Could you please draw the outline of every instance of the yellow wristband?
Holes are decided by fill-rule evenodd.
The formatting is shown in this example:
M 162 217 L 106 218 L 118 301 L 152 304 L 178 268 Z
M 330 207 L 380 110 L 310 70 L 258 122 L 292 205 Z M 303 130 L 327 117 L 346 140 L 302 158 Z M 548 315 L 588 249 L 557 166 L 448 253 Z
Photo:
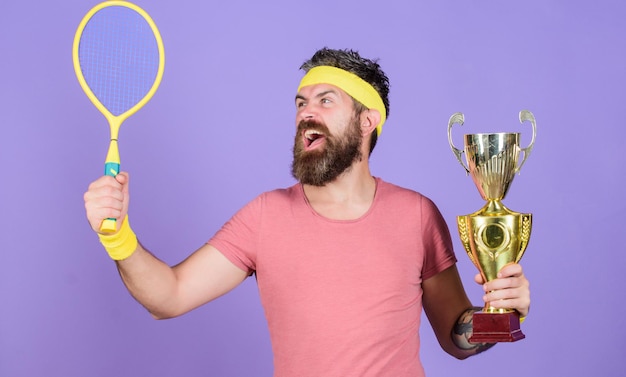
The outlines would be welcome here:
M 120 230 L 114 234 L 98 234 L 100 241 L 112 259 L 118 261 L 128 258 L 136 249 L 138 244 L 137 237 L 130 227 L 127 215 L 123 221 Z

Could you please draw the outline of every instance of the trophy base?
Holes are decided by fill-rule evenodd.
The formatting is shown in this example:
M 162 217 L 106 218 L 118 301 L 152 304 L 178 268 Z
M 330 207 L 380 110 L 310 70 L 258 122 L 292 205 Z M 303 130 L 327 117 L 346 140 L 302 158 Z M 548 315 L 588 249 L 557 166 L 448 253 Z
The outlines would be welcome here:
M 473 333 L 469 340 L 472 343 L 486 343 L 513 342 L 526 338 L 520 328 L 519 316 L 517 312 L 505 313 L 491 313 L 477 312 L 473 314 Z

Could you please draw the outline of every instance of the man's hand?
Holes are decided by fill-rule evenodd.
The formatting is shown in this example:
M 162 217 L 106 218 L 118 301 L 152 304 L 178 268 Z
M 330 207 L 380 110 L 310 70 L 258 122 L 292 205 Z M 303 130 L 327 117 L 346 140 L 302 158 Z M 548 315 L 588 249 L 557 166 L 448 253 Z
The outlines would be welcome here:
M 484 302 L 494 308 L 505 308 L 514 309 L 519 312 L 521 317 L 527 317 L 530 305 L 530 297 L 529 282 L 524 275 L 521 265 L 514 262 L 503 267 L 498 274 L 496 279 L 485 283 L 480 274 L 476 275 L 475 281 L 483 286 L 483 288 L 486 293 L 483 297 Z
M 117 229 L 119 230 L 123 219 L 127 216 L 129 201 L 129 175 L 125 172 L 121 172 L 115 177 L 107 176 L 103 176 L 91 183 L 84 195 L 84 199 L 87 218 L 91 227 L 95 232 L 100 233 L 100 227 L 104 219 L 109 218 L 113 218 L 117 219 Z

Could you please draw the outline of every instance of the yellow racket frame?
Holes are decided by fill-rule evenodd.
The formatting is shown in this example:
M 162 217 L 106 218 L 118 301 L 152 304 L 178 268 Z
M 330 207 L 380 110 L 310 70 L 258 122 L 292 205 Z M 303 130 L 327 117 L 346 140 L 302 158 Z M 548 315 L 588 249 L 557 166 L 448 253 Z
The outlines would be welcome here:
M 152 97 L 160 84 L 163 75 L 165 62 L 165 56 L 163 42 L 159 31 L 155 23 L 148 13 L 138 6 L 128 1 L 110 0 L 112 1 L 105 1 L 93 7 L 84 17 L 80 23 L 74 37 L 72 54 L 74 69 L 80 85 L 90 100 L 105 117 L 109 123 L 110 131 L 110 142 L 105 163 L 105 175 L 116 176 L 119 172 L 120 159 L 118 143 L 119 130 L 123 122 L 147 103 Z M 144 18 L 150 27 L 154 35 L 157 45 L 159 56 L 159 61 L 157 73 L 154 83 L 147 93 L 138 103 L 122 114 L 115 116 L 100 102 L 87 83 L 80 67 L 79 54 L 79 48 L 81 36 L 87 24 L 94 14 L 103 9 L 111 6 L 119 6 L 128 8 L 137 12 Z M 101 226 L 100 231 L 104 233 L 112 233 L 117 231 L 117 224 L 116 219 L 105 219 Z

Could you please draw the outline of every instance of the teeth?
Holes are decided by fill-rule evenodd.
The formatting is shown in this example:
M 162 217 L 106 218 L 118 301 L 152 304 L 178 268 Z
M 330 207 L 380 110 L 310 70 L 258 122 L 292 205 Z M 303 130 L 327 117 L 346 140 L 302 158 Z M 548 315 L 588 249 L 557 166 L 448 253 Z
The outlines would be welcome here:
M 307 130 L 305 133 L 305 137 L 311 140 L 315 139 L 317 135 L 322 135 L 322 133 L 318 131 L 314 130 Z

